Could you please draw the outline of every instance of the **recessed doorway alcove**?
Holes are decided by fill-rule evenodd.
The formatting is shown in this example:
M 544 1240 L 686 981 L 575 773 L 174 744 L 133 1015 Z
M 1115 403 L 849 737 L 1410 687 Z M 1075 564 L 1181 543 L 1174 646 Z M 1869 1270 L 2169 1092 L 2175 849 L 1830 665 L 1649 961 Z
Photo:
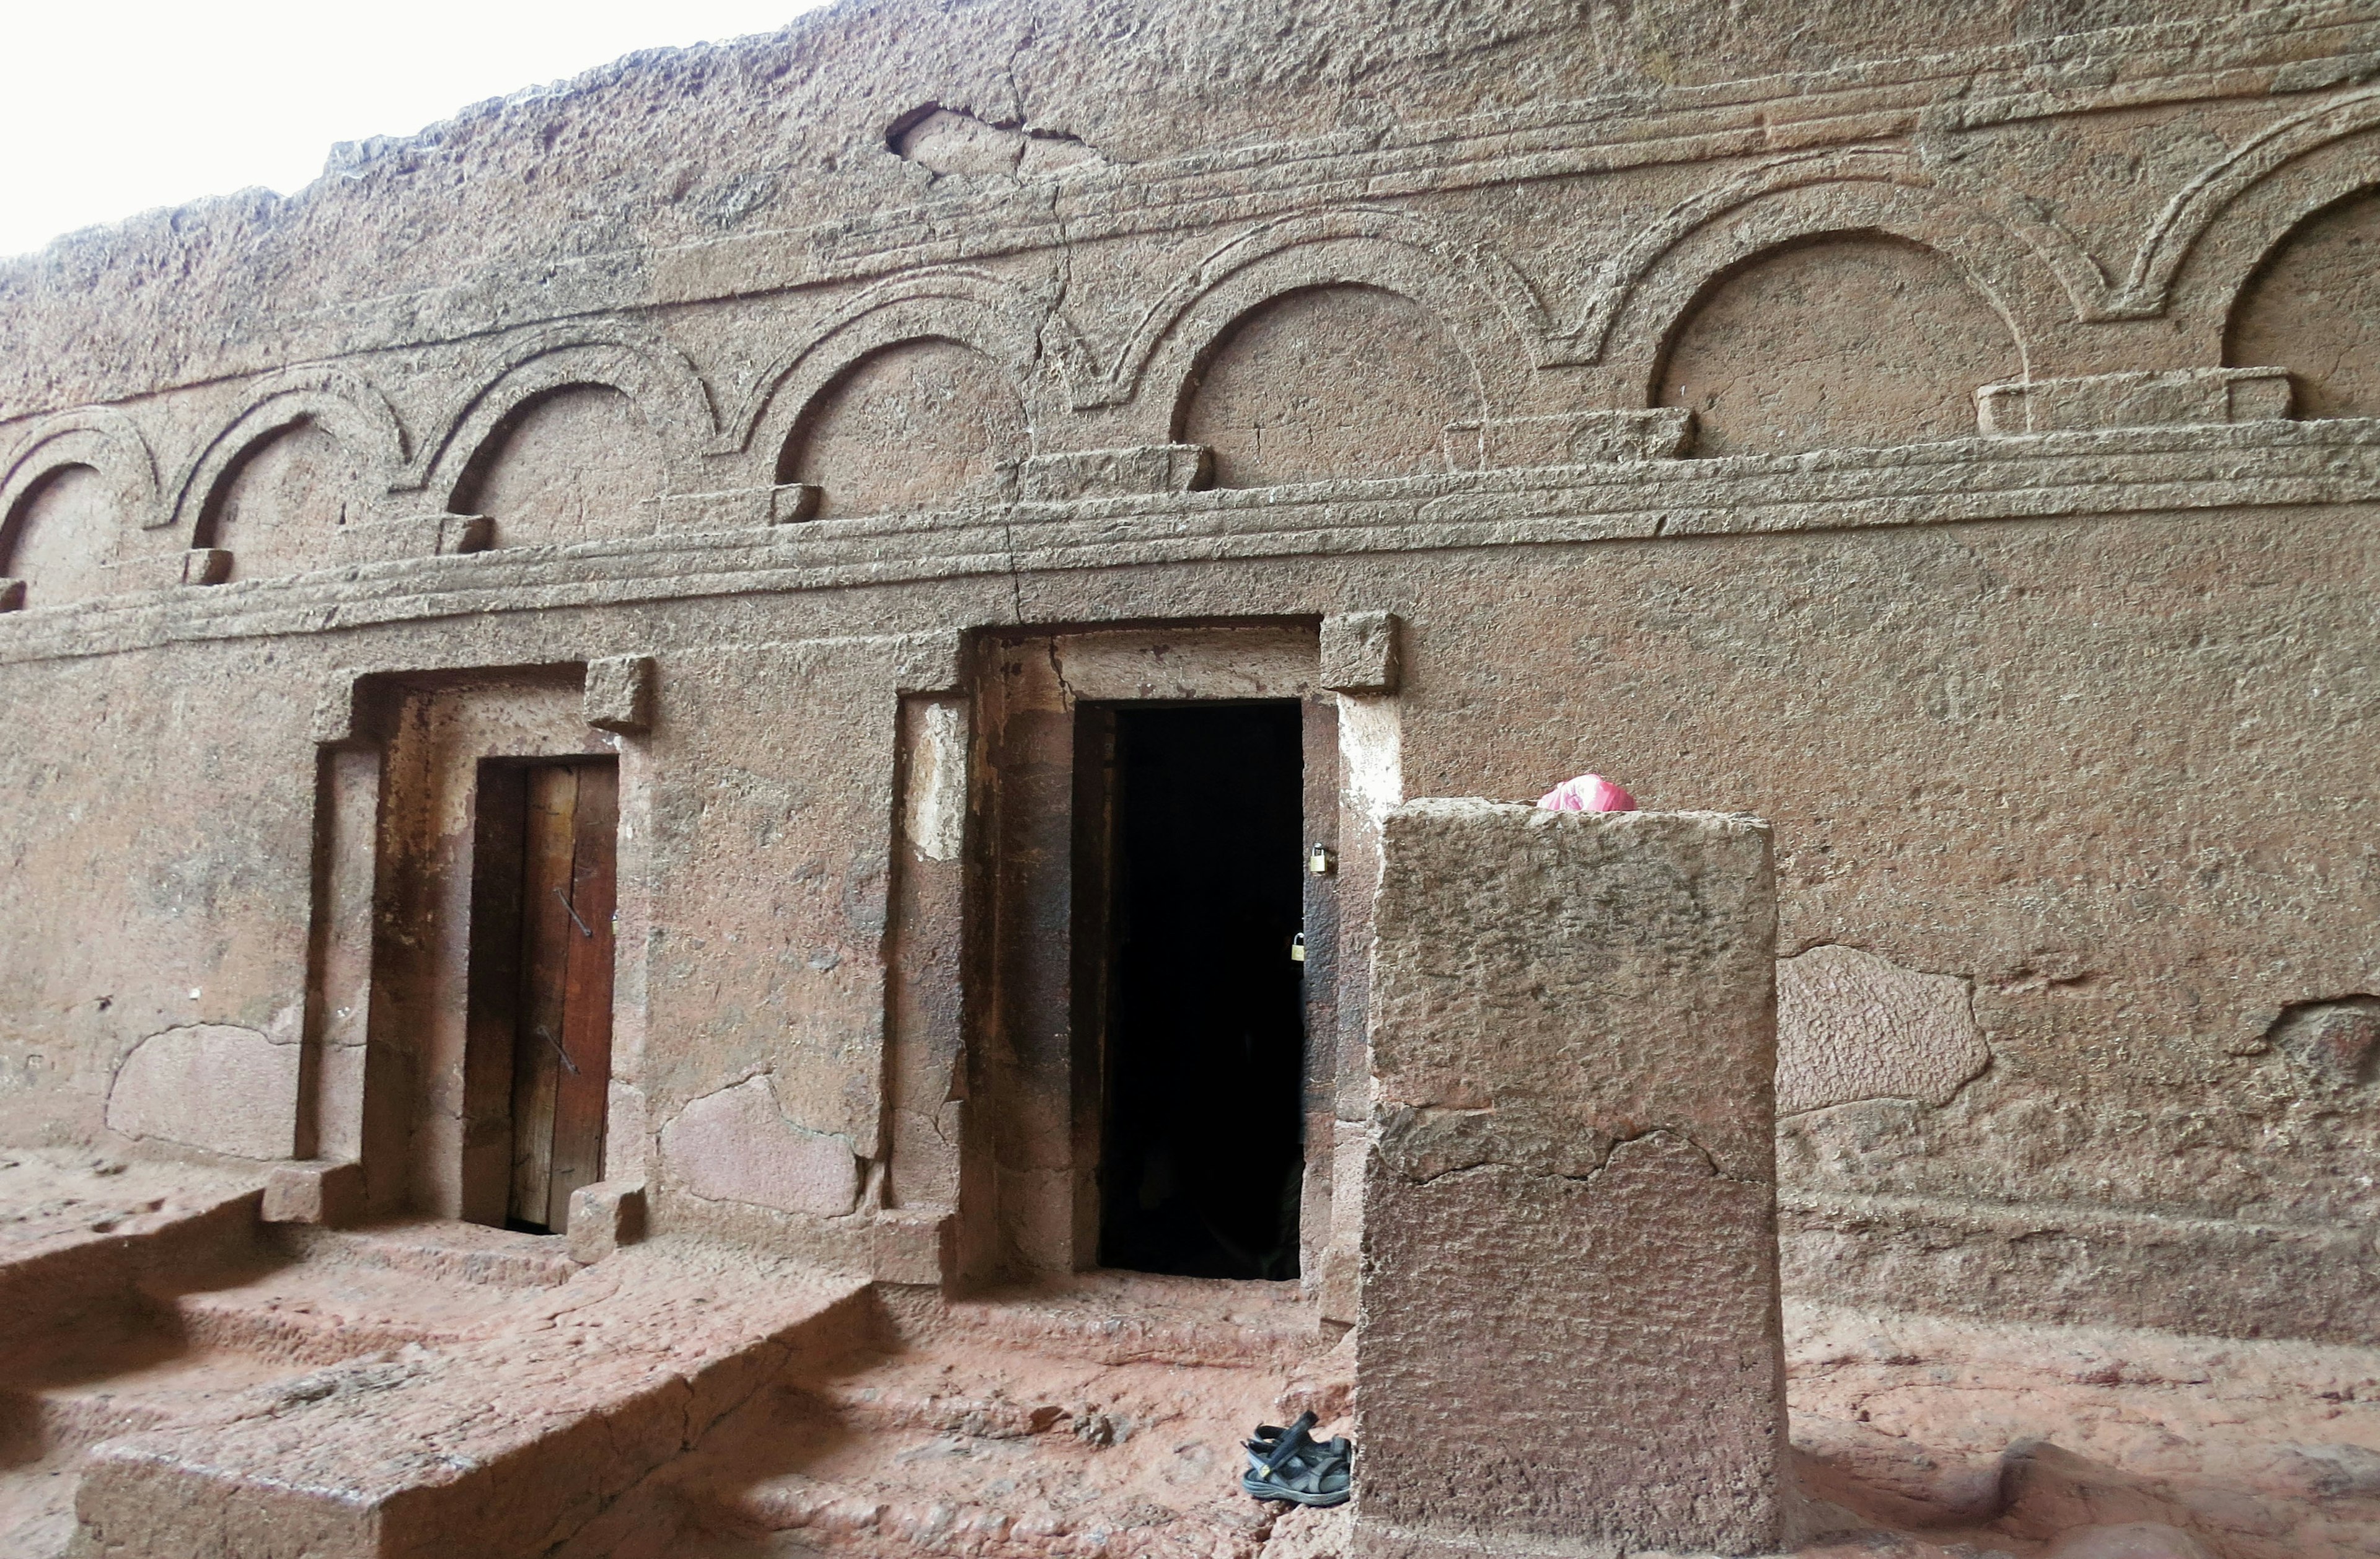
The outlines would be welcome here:
M 1341 956 L 1347 893 L 1360 914 L 1370 867 L 1340 876 L 1342 850 L 1368 860 L 1369 811 L 1348 809 L 1345 789 L 1365 760 L 1343 752 L 1345 700 L 1322 688 L 1317 621 L 1021 632 L 979 646 L 973 724 L 979 754 L 978 880 L 958 1262 L 968 1282 L 1004 1282 L 1108 1268 L 1213 1278 L 1318 1281 L 1352 1231 L 1333 1224 L 1341 1097 L 1360 1071 L 1361 972 Z
M 1105 1106 L 1100 1163 L 1100 1266 L 1197 1276 L 1281 1279 L 1299 1275 L 1298 1225 L 1303 1176 L 1301 990 L 1303 835 L 1301 709 L 1295 702 L 1103 706 L 1079 712 L 1076 742 L 1103 749 L 1104 825 L 1080 872 L 1106 886 L 1106 925 L 1092 956 L 1103 957 Z

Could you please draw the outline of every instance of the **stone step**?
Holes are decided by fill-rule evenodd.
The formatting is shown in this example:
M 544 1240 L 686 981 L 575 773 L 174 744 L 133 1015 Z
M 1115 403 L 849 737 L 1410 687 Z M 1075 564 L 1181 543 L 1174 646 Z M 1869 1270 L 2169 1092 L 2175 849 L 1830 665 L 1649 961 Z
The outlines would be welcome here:
M 708 1559 L 713 1554 L 807 1552 L 1008 1559 L 1106 1554 L 1245 1559 L 1262 1545 L 1275 1512 L 1238 1493 L 1239 1439 L 1275 1408 L 1293 1372 L 1276 1362 L 1216 1364 L 1217 1355 L 1260 1358 L 1303 1342 L 1290 1326 L 1251 1326 L 1256 1337 L 1215 1336 L 1210 1329 L 1245 1307 L 1245 1295 L 1214 1295 L 1212 1314 L 1189 1314 L 1169 1299 L 1149 1327 L 1090 1327 L 1096 1346 L 1041 1293 L 993 1314 L 937 1317 L 894 1295 L 892 1343 L 788 1378 L 773 1395 L 758 1398 L 559 1555 L 559 1559 Z M 1117 1364 L 1103 1361 L 1119 1350 L 1140 1356 Z
M 247 1393 L 237 1415 L 201 1427 L 174 1426 L 115 1438 L 91 1449 L 78 1502 L 88 1546 L 115 1559 L 249 1559 L 257 1553 L 304 1553 L 310 1559 L 430 1559 L 460 1553 L 547 1553 L 801 1359 L 845 1355 L 878 1327 L 863 1283 L 701 1241 L 665 1238 L 625 1250 L 562 1287 L 517 1292 L 500 1329 L 382 1357 L 353 1359 Z M 349 1266 L 339 1276 L 392 1275 Z
M 388 1353 L 413 1344 L 442 1347 L 496 1334 L 516 1317 L 532 1312 L 554 1290 L 459 1282 L 414 1268 L 310 1257 L 250 1274 L 222 1287 L 161 1297 L 171 1308 L 173 1328 L 191 1345 L 211 1349 L 234 1350 L 305 1368 L 326 1365 L 370 1354 Z
M 1054 1559 L 1080 1554 L 1085 1559 L 1251 1559 L 1264 1543 L 1272 1524 L 1269 1509 L 1248 1501 L 1244 1522 L 1227 1523 L 1152 1502 L 1091 1505 L 1069 1513 L 1040 1506 L 904 1498 L 897 1489 L 846 1484 L 789 1472 L 737 1489 L 723 1504 L 726 1514 L 752 1529 L 797 1534 L 808 1545 L 882 1554 L 963 1555 L 969 1559 Z
M 24 1363 L 84 1345 L 95 1329 L 111 1334 L 142 1321 L 137 1286 L 147 1275 L 204 1270 L 252 1257 L 262 1176 L 191 1169 L 186 1178 L 169 1166 L 148 1164 L 67 1165 L 60 1154 L 19 1153 L 0 1166 L 0 1204 L 12 1214 L 0 1232 L 0 1374 L 12 1374 Z
M 548 1287 L 565 1284 L 583 1269 L 568 1256 L 565 1237 L 533 1235 L 450 1220 L 404 1220 L 352 1229 L 331 1229 L 301 1224 L 273 1225 L 267 1236 L 276 1248 L 311 1263 L 349 1265 L 405 1272 L 442 1282 L 461 1282 L 504 1287 Z
M 409 1321 L 322 1313 L 304 1310 L 243 1304 L 237 1299 L 203 1294 L 180 1300 L 185 1334 L 193 1345 L 214 1350 L 234 1351 L 279 1361 L 295 1368 L 321 1367 L 368 1355 L 391 1353 L 411 1344 L 439 1344 L 461 1341 L 467 1334 Z
M 71 1463 L 44 1461 L 0 1469 L 0 1552 L 14 1559 L 69 1559 L 76 1529 L 73 1497 L 76 1471 Z
M 66 1384 L 18 1385 L 0 1390 L 0 1421 L 9 1425 L 9 1449 L 18 1459 L 0 1472 L 0 1553 L 14 1559 L 55 1559 L 68 1553 L 74 1527 L 74 1493 L 90 1446 L 115 1437 L 219 1418 L 243 1393 L 285 1370 L 267 1361 L 237 1354 L 182 1353 L 144 1362 L 129 1359 L 126 1367 L 95 1380 Z
M 895 1314 L 905 1334 L 922 1339 L 937 1335 L 965 1334 L 996 1345 L 1051 1353 L 1104 1364 L 1158 1363 L 1225 1367 L 1290 1366 L 1337 1342 L 1335 1332 L 1326 1336 L 1318 1305 L 1301 1293 L 1298 1283 L 1178 1278 L 1151 1275 L 1101 1272 L 1029 1287 L 994 1289 L 960 1300 Z

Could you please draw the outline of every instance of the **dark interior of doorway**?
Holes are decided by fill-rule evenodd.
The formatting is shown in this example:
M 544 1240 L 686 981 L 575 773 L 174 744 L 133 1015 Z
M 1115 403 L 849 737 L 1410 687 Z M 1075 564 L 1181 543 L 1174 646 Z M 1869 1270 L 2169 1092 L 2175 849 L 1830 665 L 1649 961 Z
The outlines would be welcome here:
M 504 1226 L 521 1232 L 564 1233 L 571 1192 L 602 1178 L 611 1053 L 618 799 L 616 761 L 595 759 L 555 763 L 485 762 L 480 767 L 475 841 L 470 1006 L 475 1050 L 508 1052 L 510 1153 Z
M 1302 1149 L 1303 1026 L 1300 966 L 1290 954 L 1302 917 L 1302 712 L 1294 702 L 1116 707 L 1111 794 L 1105 1130 L 1102 1137 L 1100 1263 L 1111 1267 L 1198 1277 L 1296 1277 Z

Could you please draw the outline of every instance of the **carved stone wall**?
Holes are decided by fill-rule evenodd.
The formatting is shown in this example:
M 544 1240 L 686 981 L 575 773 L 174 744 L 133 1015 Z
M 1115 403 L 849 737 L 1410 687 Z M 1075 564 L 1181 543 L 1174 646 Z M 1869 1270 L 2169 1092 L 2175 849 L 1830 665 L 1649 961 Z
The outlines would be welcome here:
M 1984 1312 L 2365 1335 L 2380 1102 L 2308 1075 L 2268 1033 L 2285 1010 L 2380 990 L 2369 827 L 2380 376 L 2367 250 L 2380 166 L 2379 18 L 2354 6 L 2026 7 L 1458 5 L 1169 3 L 1119 18 L 1080 0 L 964 9 L 896 0 L 827 11 L 771 38 L 648 56 L 360 149 L 302 194 L 202 202 L 0 267 L 0 851 L 31 911 L 0 918 L 0 1138 L 179 1142 L 112 1096 L 200 1030 L 306 1036 L 322 751 L 367 752 L 370 737 L 309 726 L 326 687 L 652 656 L 654 793 L 760 842 L 701 847 L 728 882 L 765 857 L 816 899 L 744 904 L 752 923 L 825 927 L 786 969 L 727 938 L 650 945 L 619 987 L 624 1024 L 673 1003 L 615 1116 L 654 1167 L 656 1218 L 899 1253 L 965 1191 L 968 1144 L 917 1145 L 931 1173 L 873 1168 L 963 1100 L 915 1098 L 885 1128 L 874 1089 L 919 1086 L 941 1061 L 868 1061 L 887 978 L 938 1015 L 954 999 L 911 956 L 964 964 L 963 896 L 894 838 L 903 698 L 974 696 L 962 638 L 1117 622 L 1276 623 L 1388 610 L 1404 624 L 1401 685 L 1350 700 L 1413 795 L 1525 796 L 1592 767 L 1660 808 L 1744 808 L 1775 824 L 1783 956 L 1968 991 L 1972 1038 L 1887 1019 L 1924 1066 L 1839 1069 L 1779 1130 L 1789 1287 Z M 690 1121 L 768 1118 L 841 1154 L 725 1195 Z M 810 731 L 754 751 L 670 725 L 674 678 L 715 690 L 752 654 L 775 671 L 718 718 Z M 951 646 L 934 677 L 754 647 L 916 640 Z M 795 985 L 837 1057 L 778 1068 Z M 811 752 L 860 777 L 831 804 L 801 790 Z M 891 912 L 933 886 L 930 935 Z

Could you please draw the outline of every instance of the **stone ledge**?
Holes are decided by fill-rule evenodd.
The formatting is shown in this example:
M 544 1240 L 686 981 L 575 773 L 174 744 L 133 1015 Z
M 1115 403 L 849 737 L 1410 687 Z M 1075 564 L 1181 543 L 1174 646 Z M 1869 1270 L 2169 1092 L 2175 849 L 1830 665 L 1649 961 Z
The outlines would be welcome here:
M 1208 488 L 1211 473 L 1211 453 L 1204 446 L 1190 443 L 1049 453 L 1027 457 L 1018 470 L 1019 493 L 1026 502 L 1059 502 L 1087 498 L 1184 492 Z
M 1692 414 L 1684 409 L 1664 407 L 1637 410 L 1598 411 L 1556 416 L 1496 418 L 1449 425 L 1444 434 L 1450 465 L 1456 470 L 1524 469 L 1629 463 L 1681 458 L 1690 447 L 1693 427 Z
M 2366 502 L 2380 496 L 2380 418 L 1985 437 L 1889 449 L 1646 462 L 1629 467 L 1560 467 L 1348 481 L 848 519 L 710 534 L 654 535 L 373 564 L 200 591 L 162 590 L 0 615 L 0 663 L 200 639 L 307 633 L 489 612 L 902 584 L 1034 570 L 1670 538 Z M 2253 476 L 2243 475 L 2240 454 L 2260 454 Z
M 2178 1332 L 2362 1343 L 2380 1331 L 2380 1299 L 2366 1273 L 2374 1254 L 2370 1236 L 2357 1231 L 2055 1203 L 1984 1203 L 1927 1197 L 1817 1192 L 1788 1187 L 1779 1195 L 1779 1236 L 1785 1293 L 1799 1300 L 2061 1324 L 2121 1324 Z

